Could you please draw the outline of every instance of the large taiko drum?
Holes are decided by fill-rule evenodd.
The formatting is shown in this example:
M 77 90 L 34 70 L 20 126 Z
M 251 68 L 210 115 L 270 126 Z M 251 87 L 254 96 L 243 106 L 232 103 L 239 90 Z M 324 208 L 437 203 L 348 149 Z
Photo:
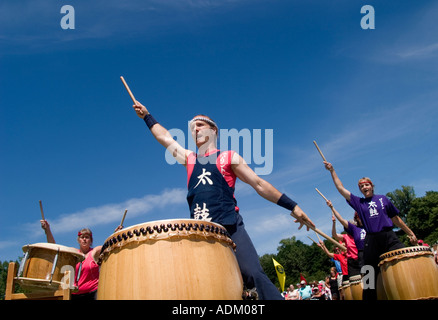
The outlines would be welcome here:
M 362 300 L 363 292 L 362 276 L 360 274 L 358 275 L 357 275 L 349 277 L 350 289 L 352 297 L 352 300 Z
M 228 235 L 224 227 L 218 224 L 200 220 L 186 219 L 184 220 L 161 220 L 140 224 L 115 232 L 105 241 L 100 258 L 101 265 L 97 298 L 101 300 L 135 299 L 154 300 L 234 300 L 242 299 L 243 283 L 239 267 L 234 253 L 235 245 Z
M 347 281 L 343 281 L 342 284 L 341 288 L 344 296 L 344 300 L 353 300 L 352 292 L 351 289 L 351 285 L 349 281 L 350 280 L 345 280 Z
M 434 256 L 432 251 L 429 247 L 423 246 L 416 246 L 390 251 L 380 256 L 381 260 L 379 264 L 384 288 L 388 300 L 403 300 L 426 299 L 438 299 L 438 268 L 433 258 Z
M 65 271 L 71 271 L 73 275 L 77 263 L 81 262 L 86 257 L 76 249 L 57 244 L 45 243 L 36 243 L 23 246 L 24 257 L 22 260 L 17 274 L 16 281 L 22 288 L 32 291 L 38 291 L 55 290 L 59 289 L 61 284 L 68 279 L 63 279 Z

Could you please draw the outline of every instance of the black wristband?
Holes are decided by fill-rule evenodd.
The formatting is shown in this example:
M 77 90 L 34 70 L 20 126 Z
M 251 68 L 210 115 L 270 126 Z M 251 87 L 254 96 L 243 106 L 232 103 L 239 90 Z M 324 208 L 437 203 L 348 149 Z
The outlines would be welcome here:
M 278 199 L 277 205 L 281 206 L 291 211 L 293 211 L 293 210 L 297 204 L 296 202 L 291 199 L 283 193 L 279 200 Z
M 151 129 L 153 126 L 154 125 L 158 123 L 153 116 L 150 113 L 148 114 L 144 117 L 144 120 L 149 129 Z

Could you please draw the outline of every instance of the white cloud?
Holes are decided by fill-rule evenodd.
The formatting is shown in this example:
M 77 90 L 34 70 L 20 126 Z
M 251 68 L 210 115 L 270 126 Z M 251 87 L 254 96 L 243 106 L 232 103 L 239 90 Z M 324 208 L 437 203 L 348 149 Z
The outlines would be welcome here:
M 413 59 L 422 58 L 433 57 L 437 55 L 438 53 L 438 43 L 434 43 L 432 44 L 421 44 L 423 45 L 408 48 L 404 48 L 403 51 L 396 53 L 397 56 L 403 59 Z
M 5 249 L 10 248 L 10 247 L 19 245 L 20 244 L 16 241 L 0 241 L 0 249 Z
M 115 225 L 119 224 L 123 215 L 125 209 L 127 209 L 130 218 L 145 215 L 155 210 L 174 204 L 184 203 L 186 200 L 186 190 L 182 189 L 173 189 L 164 191 L 158 195 L 147 195 L 141 198 L 133 198 L 121 203 L 107 204 L 95 207 L 87 208 L 77 212 L 67 214 L 63 214 L 57 219 L 49 221 L 52 230 L 56 230 L 58 234 L 63 233 L 67 233 L 78 230 L 85 226 L 90 227 L 109 224 Z M 24 229 L 30 233 L 34 232 L 36 236 L 41 234 L 41 229 L 38 222 L 25 225 Z
M 249 0 L 219 0 L 215 1 L 203 0 L 191 0 L 187 1 L 173 0 L 133 0 L 129 1 L 109 0 L 103 0 L 83 1 L 71 4 L 75 10 L 75 30 L 61 30 L 60 21 L 64 15 L 60 11 L 64 4 L 51 0 L 24 0 L 19 2 L 7 1 L 0 3 L 0 44 L 28 46 L 41 49 L 45 46 L 55 46 L 59 43 L 84 39 L 106 39 L 111 38 L 111 42 L 124 40 L 142 35 L 155 36 L 169 31 L 169 26 L 179 25 L 178 31 L 183 27 L 192 27 L 195 21 L 211 22 L 211 19 L 204 19 L 214 8 L 214 14 L 220 10 Z M 38 46 L 43 41 L 44 45 Z

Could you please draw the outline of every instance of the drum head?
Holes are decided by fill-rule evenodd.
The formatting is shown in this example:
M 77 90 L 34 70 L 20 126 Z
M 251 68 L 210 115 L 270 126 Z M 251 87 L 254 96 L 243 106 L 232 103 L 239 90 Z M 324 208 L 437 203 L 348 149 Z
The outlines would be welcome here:
M 24 253 L 28 252 L 35 248 L 51 251 L 68 253 L 73 255 L 76 256 L 82 260 L 84 259 L 84 254 L 80 253 L 78 249 L 57 244 L 47 243 L 34 243 L 36 244 L 31 244 L 23 246 L 22 249 Z

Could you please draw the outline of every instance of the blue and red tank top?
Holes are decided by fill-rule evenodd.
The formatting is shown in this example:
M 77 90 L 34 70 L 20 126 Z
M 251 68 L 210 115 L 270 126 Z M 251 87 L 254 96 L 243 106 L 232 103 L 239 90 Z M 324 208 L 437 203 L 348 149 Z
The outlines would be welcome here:
M 188 157 L 187 162 L 187 182 L 188 190 L 187 199 L 190 210 L 190 218 L 195 219 L 210 221 L 218 223 L 222 225 L 231 225 L 236 223 L 236 214 L 238 211 L 237 202 L 234 196 L 236 177 L 231 167 L 231 162 L 234 151 L 227 151 L 221 152 L 217 149 L 203 156 L 199 156 L 192 152 Z

